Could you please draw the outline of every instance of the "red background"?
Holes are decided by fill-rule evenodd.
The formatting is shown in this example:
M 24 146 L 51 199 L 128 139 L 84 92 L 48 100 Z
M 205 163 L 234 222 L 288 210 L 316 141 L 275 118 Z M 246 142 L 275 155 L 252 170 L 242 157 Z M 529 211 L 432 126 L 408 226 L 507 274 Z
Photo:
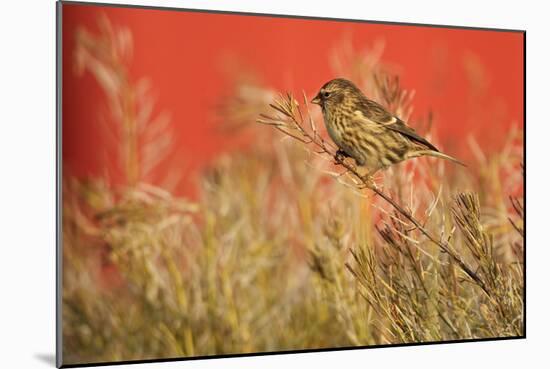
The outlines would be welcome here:
M 79 78 L 72 70 L 76 26 L 84 26 L 93 33 L 98 31 L 97 20 L 102 15 L 106 15 L 113 25 L 128 27 L 133 33 L 134 49 L 130 74 L 132 78 L 149 77 L 158 100 L 156 110 L 168 110 L 176 127 L 174 162 L 193 162 L 187 170 L 195 171 L 226 148 L 229 140 L 215 131 L 212 110 L 223 96 L 227 84 L 221 63 L 225 56 L 237 56 L 245 65 L 250 66 L 267 84 L 280 91 L 291 90 L 298 94 L 303 89 L 311 96 L 325 82 L 334 77 L 329 61 L 331 53 L 343 39 L 350 36 L 358 52 L 378 40 L 386 42 L 382 60 L 397 66 L 404 88 L 416 90 L 413 118 L 433 110 L 440 147 L 446 152 L 470 160 L 465 138 L 470 133 L 489 151 L 498 149 L 511 125 L 523 126 L 523 34 L 519 33 L 329 21 L 139 9 L 64 4 L 63 11 L 63 159 L 65 172 L 81 177 L 103 175 L 105 162 L 101 152 L 104 144 L 98 123 L 99 111 L 105 108 L 105 96 L 89 72 Z M 159 170 L 175 170 L 160 166 Z M 467 62 L 471 66 L 467 74 Z

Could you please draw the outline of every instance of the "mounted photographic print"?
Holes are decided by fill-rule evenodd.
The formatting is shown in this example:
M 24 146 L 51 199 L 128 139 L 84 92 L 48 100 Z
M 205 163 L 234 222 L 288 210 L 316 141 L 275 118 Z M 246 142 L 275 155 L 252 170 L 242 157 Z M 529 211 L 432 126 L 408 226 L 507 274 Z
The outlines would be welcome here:
M 525 338 L 525 244 L 524 240 L 525 158 L 525 31 L 471 28 L 120 5 L 59 2 L 58 9 L 58 365 L 69 366 L 392 346 L 396 345 Z

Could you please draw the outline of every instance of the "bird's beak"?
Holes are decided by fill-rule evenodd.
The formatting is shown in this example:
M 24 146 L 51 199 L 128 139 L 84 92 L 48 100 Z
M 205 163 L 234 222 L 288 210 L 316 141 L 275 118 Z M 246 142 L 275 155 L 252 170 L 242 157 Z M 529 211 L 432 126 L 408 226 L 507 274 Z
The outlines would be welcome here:
M 321 99 L 318 93 L 318 95 L 315 96 L 311 101 L 311 103 L 319 105 L 321 105 Z

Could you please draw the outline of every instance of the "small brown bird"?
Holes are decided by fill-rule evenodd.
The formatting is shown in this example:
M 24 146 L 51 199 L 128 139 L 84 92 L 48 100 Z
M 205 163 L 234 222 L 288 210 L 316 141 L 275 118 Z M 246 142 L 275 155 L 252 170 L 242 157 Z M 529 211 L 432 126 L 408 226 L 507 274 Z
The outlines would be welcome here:
M 370 100 L 351 82 L 345 79 L 337 78 L 326 83 L 311 102 L 320 105 L 323 113 L 325 125 L 330 136 L 339 149 L 336 155 L 350 157 L 354 159 L 358 166 L 362 166 L 366 168 L 370 176 L 379 170 L 408 159 L 423 156 L 431 156 L 446 159 L 462 165 L 465 165 L 453 157 L 442 153 L 433 145 L 405 124 L 402 120 L 388 112 L 384 107 L 374 101 Z

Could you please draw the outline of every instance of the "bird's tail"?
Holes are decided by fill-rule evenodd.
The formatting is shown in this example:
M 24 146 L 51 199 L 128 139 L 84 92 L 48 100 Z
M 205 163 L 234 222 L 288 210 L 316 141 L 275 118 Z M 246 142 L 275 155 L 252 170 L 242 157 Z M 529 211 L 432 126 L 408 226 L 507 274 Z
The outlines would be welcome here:
M 434 157 L 448 160 L 460 165 L 466 167 L 466 164 L 453 157 L 438 151 L 430 150 L 422 150 L 414 152 L 413 152 L 410 157 L 430 156 Z

